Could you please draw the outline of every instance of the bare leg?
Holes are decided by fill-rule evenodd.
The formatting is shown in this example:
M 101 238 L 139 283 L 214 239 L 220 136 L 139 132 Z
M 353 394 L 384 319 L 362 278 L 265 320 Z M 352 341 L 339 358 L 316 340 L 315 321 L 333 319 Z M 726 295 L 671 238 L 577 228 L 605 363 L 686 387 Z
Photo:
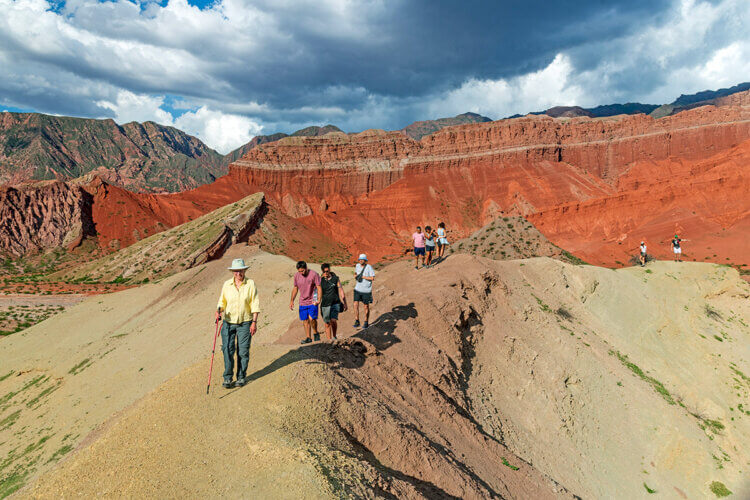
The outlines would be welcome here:
M 330 322 L 329 323 L 325 323 L 326 336 L 328 340 L 331 340 L 332 338 L 332 326 Z
M 337 338 L 337 320 L 331 319 L 330 325 L 332 336 L 333 339 Z M 328 339 L 331 339 L 330 335 Z
M 311 338 L 310 325 L 310 320 L 308 319 L 304 320 L 303 319 L 303 323 L 306 336 L 309 340 Z
M 418 270 L 419 264 L 419 256 L 417 256 L 419 255 L 415 256 L 415 266 Z
M 361 304 L 357 301 L 354 302 L 355 321 L 359 322 L 359 304 Z
M 317 320 L 315 319 L 311 319 L 312 331 L 312 333 L 317 334 L 318 334 Z
M 365 322 L 369 323 L 370 307 L 370 305 L 368 304 L 364 304 L 364 310 L 365 318 Z

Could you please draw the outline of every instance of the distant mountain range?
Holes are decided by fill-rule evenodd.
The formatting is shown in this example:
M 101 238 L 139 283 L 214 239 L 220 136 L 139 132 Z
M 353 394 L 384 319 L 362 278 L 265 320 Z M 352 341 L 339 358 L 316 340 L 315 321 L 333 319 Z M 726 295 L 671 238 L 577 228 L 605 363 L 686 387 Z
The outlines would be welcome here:
M 117 124 L 111 119 L 101 120 L 28 113 L 1 112 L 0 117 L 0 185 L 18 184 L 30 181 L 53 179 L 67 180 L 94 173 L 111 183 L 137 191 L 174 192 L 187 190 L 208 183 L 227 173 L 228 166 L 256 146 L 290 136 L 318 136 L 342 131 L 333 125 L 307 127 L 291 134 L 281 133 L 257 136 L 247 143 L 226 155 L 221 155 L 196 138 L 173 127 L 163 126 L 153 122 Z M 575 106 L 559 106 L 531 114 L 544 114 L 554 117 L 602 117 L 615 115 L 644 113 L 658 118 L 703 105 L 716 103 L 727 96 L 750 89 L 750 82 L 728 88 L 680 96 L 674 102 L 662 105 L 633 103 L 603 105 L 591 108 Z M 414 122 L 400 130 L 416 141 L 445 127 L 470 123 L 489 122 L 490 118 L 474 113 L 464 113 L 454 117 Z
M 659 105 L 654 104 L 632 103 L 602 105 L 591 108 L 583 108 L 579 106 L 556 106 L 543 111 L 539 111 L 528 113 L 539 115 L 544 114 L 553 117 L 576 117 L 580 116 L 591 117 L 600 117 L 613 116 L 621 114 L 648 114 L 656 118 L 672 115 L 685 110 L 705 105 L 714 104 L 714 100 L 750 89 L 750 82 L 745 82 L 729 88 L 725 88 L 714 91 L 708 90 L 688 95 L 683 94 L 671 103 Z M 516 114 L 507 118 L 516 118 L 524 115 Z

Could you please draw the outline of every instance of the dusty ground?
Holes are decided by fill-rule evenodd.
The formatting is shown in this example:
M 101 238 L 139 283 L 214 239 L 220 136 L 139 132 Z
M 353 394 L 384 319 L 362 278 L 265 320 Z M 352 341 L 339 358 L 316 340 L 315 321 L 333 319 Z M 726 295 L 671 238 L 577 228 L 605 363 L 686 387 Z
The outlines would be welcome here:
M 578 263 L 583 262 L 551 243 L 548 239 L 523 217 L 519 216 L 503 216 L 496 219 L 476 231 L 466 238 L 453 242 L 448 248 L 447 253 L 466 253 L 498 260 L 507 260 L 545 256 L 556 258 L 567 262 Z
M 255 252 L 251 274 L 264 285 L 264 317 L 251 353 L 251 383 L 244 388 L 205 394 L 206 350 L 212 334 L 209 316 L 228 260 L 244 251 L 234 248 L 225 259 L 137 289 L 90 299 L 0 345 L 0 355 L 12 373 L 0 382 L 0 450 L 8 459 L 0 464 L 2 486 L 33 482 L 20 496 L 51 497 L 80 495 L 155 496 L 310 496 L 484 497 L 529 498 L 575 494 L 587 498 L 639 498 L 653 491 L 666 498 L 711 498 L 719 482 L 741 499 L 750 495 L 747 473 L 750 436 L 750 287 L 730 268 L 708 264 L 659 262 L 644 268 L 614 270 L 565 264 L 547 258 L 498 262 L 455 253 L 433 269 L 414 271 L 407 261 L 388 266 L 377 275 L 372 325 L 366 332 L 353 332 L 350 312 L 342 316 L 342 341 L 299 347 L 301 328 L 287 308 L 292 261 Z M 21 411 L 9 426 L 4 419 Z M 214 366 L 214 385 L 221 379 Z
M 52 316 L 61 312 L 67 308 L 78 303 L 84 299 L 85 295 L 39 295 L 17 294 L 0 295 L 0 336 L 15 333 L 41 322 Z

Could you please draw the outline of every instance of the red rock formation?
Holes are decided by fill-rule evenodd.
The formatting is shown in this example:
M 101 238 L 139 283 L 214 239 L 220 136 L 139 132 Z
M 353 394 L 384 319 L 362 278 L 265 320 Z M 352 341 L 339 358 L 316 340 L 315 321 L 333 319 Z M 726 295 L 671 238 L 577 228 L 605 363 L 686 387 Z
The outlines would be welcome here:
M 61 182 L 49 182 L 20 188 L 0 188 L 0 254 L 17 256 L 47 248 L 62 247 L 72 248 L 79 244 L 84 237 L 93 234 L 93 226 L 91 218 L 91 200 L 87 193 L 78 187 Z
M 738 263 L 750 261 L 747 248 L 739 243 L 738 235 L 748 224 L 743 192 L 747 193 L 747 141 L 750 137 L 750 108 L 746 106 L 705 106 L 660 119 L 642 115 L 624 115 L 599 119 L 538 116 L 449 127 L 415 142 L 400 132 L 369 131 L 352 135 L 334 133 L 319 137 L 291 137 L 258 146 L 230 166 L 228 175 L 194 190 L 167 195 L 136 194 L 99 182 L 85 187 L 93 196 L 92 217 L 103 248 L 122 247 L 163 228 L 173 226 L 261 190 L 271 206 L 334 241 L 342 242 L 352 254 L 367 250 L 375 259 L 400 256 L 410 245 L 409 236 L 416 225 L 445 221 L 454 240 L 467 235 L 502 213 L 527 215 L 550 240 L 593 262 L 611 264 L 626 258 L 623 248 L 642 235 L 662 239 L 682 227 L 695 242 L 704 238 L 707 258 Z M 707 244 L 720 233 L 720 248 Z M 728 97 L 743 104 L 745 96 Z

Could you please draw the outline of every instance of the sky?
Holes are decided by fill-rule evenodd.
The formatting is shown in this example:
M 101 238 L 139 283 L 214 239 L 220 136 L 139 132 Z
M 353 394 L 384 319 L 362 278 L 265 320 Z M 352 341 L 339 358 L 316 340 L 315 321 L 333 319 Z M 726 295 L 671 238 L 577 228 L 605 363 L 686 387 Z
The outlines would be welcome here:
M 666 103 L 684 94 L 750 81 L 750 0 L 496 0 L 492 1 L 392 0 L 238 0 L 194 1 L 0 0 L 0 109 L 96 118 L 112 118 L 119 123 L 151 120 L 192 134 L 223 154 L 259 135 L 292 131 L 311 125 L 333 124 L 350 133 L 372 128 L 399 129 L 414 121 L 444 117 L 471 111 L 496 119 L 562 105 L 593 106 L 618 102 Z

